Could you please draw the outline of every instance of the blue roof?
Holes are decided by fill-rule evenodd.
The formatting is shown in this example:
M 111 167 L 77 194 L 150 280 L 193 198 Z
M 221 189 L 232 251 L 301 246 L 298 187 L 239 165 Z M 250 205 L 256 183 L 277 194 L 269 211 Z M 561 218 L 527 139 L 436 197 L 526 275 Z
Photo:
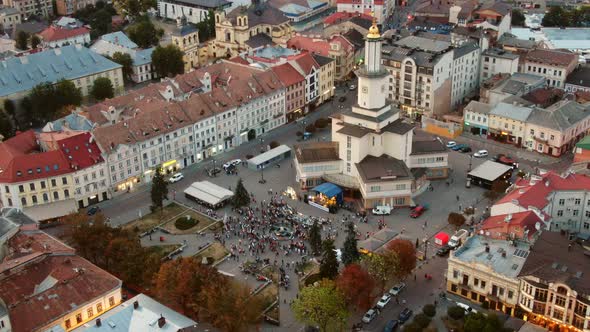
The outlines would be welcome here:
M 332 183 L 326 182 L 313 188 L 312 190 L 323 194 L 327 196 L 328 197 L 333 197 L 338 195 L 342 193 L 342 189 L 336 185 Z
M 63 47 L 44 51 L 20 57 L 15 57 L 0 62 L 0 96 L 5 96 L 30 90 L 38 84 L 46 82 L 55 83 L 62 79 L 71 80 L 122 67 L 122 66 L 86 48 L 79 45 L 71 45 Z
M 154 47 L 150 48 L 141 50 L 137 50 L 134 57 L 133 58 L 133 64 L 137 66 L 146 64 L 151 63 L 151 57 L 153 52 L 155 48 Z
M 117 31 L 112 33 L 106 34 L 100 37 L 100 39 L 108 42 L 114 44 L 119 45 L 125 48 L 133 49 L 138 48 L 138 45 L 132 41 L 129 37 L 122 32 L 121 31 Z
M 90 131 L 93 127 L 92 122 L 85 117 L 76 113 L 71 113 L 66 116 L 62 118 L 56 120 L 52 122 L 52 130 L 59 131 L 63 130 L 65 123 L 69 129 L 77 131 Z

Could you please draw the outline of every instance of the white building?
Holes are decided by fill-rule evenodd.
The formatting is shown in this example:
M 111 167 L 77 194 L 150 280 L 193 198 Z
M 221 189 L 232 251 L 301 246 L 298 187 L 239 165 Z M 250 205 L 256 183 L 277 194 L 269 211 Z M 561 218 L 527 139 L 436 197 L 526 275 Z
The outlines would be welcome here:
M 395 7 L 395 0 L 337 0 L 336 2 L 337 12 L 343 12 L 356 13 L 354 12 L 364 13 L 372 15 L 376 18 L 378 24 L 382 24 L 388 16 L 392 14 Z
M 484 51 L 481 56 L 480 83 L 497 74 L 512 74 L 518 72 L 519 59 L 519 55 L 511 52 L 500 49 L 492 48 Z
M 16 8 L 8 7 L 0 7 L 0 23 L 5 31 L 10 31 L 15 26 L 21 23 L 21 14 Z
M 159 0 L 157 3 L 158 15 L 163 18 L 170 19 L 175 21 L 180 18 L 186 17 L 187 21 L 191 23 L 196 24 L 202 21 L 207 17 L 209 10 L 228 9 L 232 3 L 225 0 Z
M 564 50 L 535 49 L 527 53 L 521 67 L 521 72 L 538 75 L 547 79 L 547 85 L 563 89 L 565 86 L 565 82 L 569 74 L 574 71 L 578 63 L 578 55 L 570 51 Z
M 476 94 L 479 86 L 479 75 L 480 49 L 478 45 L 474 43 L 466 43 L 453 50 L 452 80 L 451 103 L 453 110 L 460 106 L 465 102 L 465 99 Z
M 68 45 L 86 45 L 90 43 L 90 30 L 85 27 L 65 28 L 53 25 L 39 33 L 39 35 L 41 38 L 44 46 L 52 48 L 56 48 Z

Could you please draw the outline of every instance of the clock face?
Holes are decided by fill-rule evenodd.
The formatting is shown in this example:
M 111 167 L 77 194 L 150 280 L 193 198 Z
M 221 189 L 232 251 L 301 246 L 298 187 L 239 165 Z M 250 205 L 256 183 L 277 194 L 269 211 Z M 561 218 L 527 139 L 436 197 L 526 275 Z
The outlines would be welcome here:
M 364 93 L 368 93 L 368 88 L 365 86 L 362 87 L 362 92 Z

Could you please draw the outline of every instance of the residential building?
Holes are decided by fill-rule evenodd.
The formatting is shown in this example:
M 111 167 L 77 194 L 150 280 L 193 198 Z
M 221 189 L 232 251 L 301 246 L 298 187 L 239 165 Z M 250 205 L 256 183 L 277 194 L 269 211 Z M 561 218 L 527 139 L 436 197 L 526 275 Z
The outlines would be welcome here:
M 387 74 L 381 64 L 381 47 L 382 39 L 375 22 L 367 35 L 365 50 L 365 63 L 356 73 L 358 77 L 358 103 L 350 109 L 332 116 L 332 144 L 320 142 L 297 146 L 295 157 L 296 179 L 303 189 L 318 184 L 319 180 L 331 182 L 359 193 L 363 200 L 363 208 L 370 208 L 378 205 L 405 206 L 410 204 L 412 192 L 416 190 L 414 176 L 408 165 L 419 158 L 423 158 L 426 162 L 419 168 L 445 168 L 447 160 L 446 152 L 442 154 L 442 160 L 437 156 L 441 153 L 437 151 L 431 163 L 427 154 L 415 157 L 411 156 L 417 149 L 413 149 L 413 126 L 400 118 L 400 110 L 387 103 L 385 87 Z
M 497 41 L 496 46 L 505 50 L 506 51 L 516 53 L 523 57 L 530 51 L 539 48 L 543 48 L 542 45 L 534 40 L 526 39 L 521 39 L 514 35 L 510 33 L 506 33 L 500 37 Z M 528 27 L 527 30 L 531 30 Z M 513 31 L 518 30 L 514 29 Z
M 56 0 L 56 10 L 58 15 L 65 16 L 71 15 L 80 10 L 85 8 L 89 5 L 96 5 L 96 0 Z
M 479 304 L 487 303 L 489 309 L 503 312 L 509 315 L 514 315 L 518 306 L 519 282 L 517 278 L 523 267 L 530 252 L 530 246 L 527 242 L 516 241 L 498 240 L 479 235 L 475 235 L 467 239 L 463 245 L 457 249 L 452 251 L 449 258 L 446 278 L 447 282 L 447 291 Z
M 525 106 L 516 102 L 512 103 L 500 102 L 491 109 L 488 114 L 489 123 L 488 132 L 488 136 L 493 139 L 500 142 L 513 144 L 519 147 L 523 145 L 526 139 L 526 124 L 533 110 L 532 108 Z
M 464 103 L 466 99 L 471 99 L 477 94 L 479 83 L 479 74 L 480 52 L 479 46 L 475 43 L 466 43 L 453 50 L 452 76 L 451 105 L 452 109 L 456 109 Z
M 441 140 L 437 138 L 428 140 L 420 139 L 413 139 L 412 145 L 412 149 L 409 160 L 407 164 L 412 170 L 415 175 L 420 174 L 424 174 L 427 179 L 443 179 L 448 177 L 448 150 Z M 416 187 L 419 187 L 418 182 L 420 180 L 418 176 L 415 176 L 417 182 Z
M 587 135 L 579 141 L 576 145 L 574 152 L 574 163 L 583 162 L 590 162 L 590 135 Z
M 481 7 L 474 11 L 474 21 L 468 24 L 472 26 L 478 27 L 488 31 L 495 31 L 494 36 L 496 40 L 506 33 L 512 32 L 511 31 L 512 8 L 510 4 L 500 1 L 492 1 L 482 5 Z
M 519 307 L 524 313 L 524 319 L 548 329 L 555 330 L 562 328 L 578 331 L 590 331 L 590 280 L 588 276 L 590 272 L 588 261 L 587 250 L 583 245 L 569 240 L 565 234 L 550 232 L 543 232 L 532 247 L 524 265 L 517 276 L 520 281 Z
M 529 102 L 533 105 L 539 108 L 547 108 L 564 99 L 565 94 L 564 90 L 557 88 L 547 87 L 537 89 L 530 92 L 522 96 L 522 100 L 523 99 Z
M 318 0 L 267 0 L 266 3 L 282 12 L 290 19 L 295 30 L 301 31 L 313 26 L 319 22 L 325 16 L 325 12 L 330 10 L 330 6 L 328 1 Z
M 287 123 L 302 117 L 305 107 L 305 77 L 298 72 L 292 65 L 288 63 L 283 64 L 272 67 L 272 69 L 285 88 L 286 116 Z
M 77 44 L 85 46 L 90 43 L 90 31 L 87 27 L 69 28 L 65 28 L 52 25 L 46 29 L 39 34 L 40 37 L 44 46 L 52 48 L 60 47 L 68 45 L 77 45 Z
M 336 71 L 335 65 L 336 61 L 331 58 L 320 55 L 314 54 L 313 55 L 314 60 L 318 63 L 319 67 L 319 95 L 315 106 L 325 103 L 334 97 L 335 93 L 334 74 Z
M 347 39 L 340 35 L 334 35 L 326 39 L 300 35 L 296 35 L 287 41 L 287 47 L 305 51 L 333 59 L 335 62 L 335 80 L 340 81 L 348 79 L 353 69 L 354 63 L 354 46 Z
M 528 118 L 526 125 L 525 146 L 531 150 L 557 157 L 574 149 L 575 144 L 590 131 L 590 106 L 585 106 L 574 101 L 566 100 L 562 100 L 546 108 L 535 108 Z
M 8 331 L 19 332 L 44 331 L 53 330 L 68 331 L 83 325 L 115 307 L 121 302 L 122 292 L 122 282 L 118 279 L 74 253 L 74 249 L 41 231 L 35 230 L 26 230 L 22 229 L 6 242 L 7 252 L 0 264 L 0 321 L 5 322 L 3 327 L 8 326 Z
M 472 134 L 477 135 L 485 135 L 487 136 L 489 128 L 489 120 L 488 116 L 490 111 L 493 107 L 488 104 L 473 100 L 469 104 L 465 106 L 464 110 L 464 132 L 468 131 Z
M 504 215 L 491 216 L 484 220 L 477 228 L 478 234 L 484 235 L 489 238 L 500 240 L 518 240 L 531 243 L 534 242 L 534 236 L 537 236 L 537 228 L 541 229 L 543 220 L 538 216 L 535 211 L 528 210 L 522 212 L 512 213 Z
M 4 60 L 5 66 L 0 66 L 0 76 L 2 80 L 0 87 L 0 99 L 19 99 L 26 95 L 34 86 L 44 82 L 57 83 L 60 79 L 65 79 L 74 83 L 81 91 L 84 96 L 88 95 L 96 78 L 105 77 L 110 79 L 116 93 L 120 93 L 123 89 L 122 66 L 80 45 L 72 45 Z
M 175 21 L 179 18 L 186 17 L 187 21 L 194 24 L 201 22 L 206 18 L 210 10 L 225 10 L 231 7 L 231 2 L 224 0 L 158 0 L 157 5 L 158 15 L 163 18 L 170 19 Z
M 21 19 L 23 20 L 33 15 L 44 17 L 52 17 L 54 14 L 53 10 L 52 1 L 48 0 L 31 1 L 23 0 L 7 0 L 2 2 L 4 6 L 11 7 L 17 9 L 22 15 Z
M 301 74 L 305 77 L 306 82 L 305 87 L 305 98 L 307 106 L 317 103 L 320 96 L 320 66 L 312 56 L 308 53 L 301 53 L 300 55 L 294 56 L 290 62 L 293 67 Z
M 124 302 L 97 318 L 94 323 L 85 324 L 74 329 L 73 332 L 139 332 L 155 330 L 166 332 L 175 332 L 187 330 L 191 332 L 193 327 L 196 332 L 198 324 L 191 319 L 167 307 L 144 294 L 140 294 Z
M 571 234 L 575 234 L 583 238 L 587 237 L 590 233 L 590 201 L 589 197 L 590 177 L 583 175 L 568 173 L 561 176 L 552 172 L 541 175 L 534 175 L 527 179 L 520 179 L 514 184 L 509 193 L 491 207 L 491 216 L 513 214 L 529 210 L 535 211 L 538 216 L 543 218 L 543 228 L 552 231 L 567 231 Z
M 323 36 L 328 37 L 337 34 L 343 34 L 351 29 L 356 31 L 364 37 L 368 32 L 368 30 L 372 24 L 373 17 L 371 15 L 358 12 L 346 12 L 338 11 L 326 17 L 323 21 Z
M 486 50 L 482 53 L 481 58 L 480 82 L 484 82 L 489 78 L 499 74 L 507 74 L 512 75 L 518 71 L 519 55 L 502 49 L 495 48 L 491 48 Z
M 216 39 L 210 45 L 212 58 L 232 57 L 249 50 L 265 46 L 277 44 L 284 46 L 294 32 L 289 19 L 284 13 L 277 9 L 264 3 L 259 3 L 255 2 L 248 7 L 242 6 L 234 9 L 226 14 L 222 11 L 215 12 L 215 19 Z
M 2 24 L 3 29 L 8 31 L 13 29 L 16 25 L 21 23 L 21 14 L 16 8 L 8 7 L 0 7 L 0 24 Z
M 395 5 L 395 1 L 387 0 L 337 0 L 336 3 L 337 12 L 358 13 L 374 16 L 377 20 L 377 24 L 382 24 L 393 12 Z
M 194 68 L 200 67 L 201 63 L 199 59 L 199 40 L 198 29 L 192 25 L 187 23 L 184 17 L 177 21 L 177 27 L 172 32 L 172 43 L 178 47 L 183 53 L 184 71 L 187 72 Z
M 494 106 L 500 102 L 510 97 L 520 97 L 527 94 L 532 91 L 543 87 L 546 85 L 546 81 L 544 77 L 537 75 L 519 73 L 515 73 L 511 75 L 505 74 L 499 74 L 492 77 L 483 82 L 480 89 L 480 101 Z
M 564 50 L 535 49 L 527 53 L 523 60 L 520 72 L 538 75 L 547 79 L 547 85 L 559 88 L 565 88 L 565 83 L 568 75 L 574 71 L 578 63 L 578 55 L 570 51 Z
M 582 65 L 577 67 L 573 72 L 568 75 L 565 84 L 564 90 L 569 93 L 575 93 L 579 91 L 588 92 L 590 93 L 590 66 L 586 66 Z
M 100 36 L 98 40 L 90 47 L 91 50 L 99 54 L 111 57 L 117 52 L 129 54 L 132 59 L 132 73 L 130 78 L 134 83 L 139 83 L 151 80 L 157 77 L 157 76 L 151 63 L 151 54 L 155 48 L 153 47 L 146 49 L 139 48 L 137 44 L 130 40 L 128 36 L 119 31 Z

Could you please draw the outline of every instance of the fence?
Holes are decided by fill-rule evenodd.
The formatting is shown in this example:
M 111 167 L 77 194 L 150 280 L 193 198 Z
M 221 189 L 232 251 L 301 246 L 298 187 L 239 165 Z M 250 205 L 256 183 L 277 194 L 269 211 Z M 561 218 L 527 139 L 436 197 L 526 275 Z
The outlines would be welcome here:
M 431 118 L 427 118 L 423 117 L 421 121 L 422 125 L 422 129 L 430 133 L 435 135 L 453 139 L 460 135 L 463 130 L 462 125 L 454 122 L 445 122 L 437 120 Z

